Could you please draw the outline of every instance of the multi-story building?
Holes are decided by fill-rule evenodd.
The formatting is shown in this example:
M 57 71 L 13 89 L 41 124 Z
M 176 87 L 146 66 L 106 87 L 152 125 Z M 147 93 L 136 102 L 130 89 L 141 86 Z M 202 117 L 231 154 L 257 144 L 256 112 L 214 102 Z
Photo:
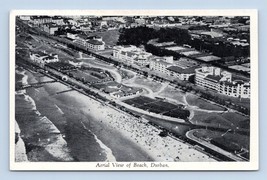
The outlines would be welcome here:
M 166 75 L 169 75 L 170 74 L 168 69 L 167 68 L 172 66 L 173 65 L 173 61 L 169 59 L 165 59 L 164 57 L 156 57 L 154 58 L 150 61 L 149 68 L 152 70 L 162 73 Z
M 181 58 L 177 61 L 175 61 L 174 65 L 167 68 L 169 71 L 169 75 L 178 78 L 180 80 L 184 80 L 188 81 L 190 78 L 190 77 L 194 78 L 193 77 L 195 74 L 195 69 L 199 67 L 200 63 L 197 62 L 191 59 L 187 58 Z
M 190 77 L 194 76 L 195 74 L 195 69 L 200 66 L 199 65 L 198 63 L 190 59 L 185 58 L 181 58 L 177 61 L 173 62 L 173 57 L 157 57 L 153 59 L 152 59 L 150 63 L 150 69 L 161 73 L 167 75 L 174 77 L 180 80 L 184 80 L 188 81 Z
M 100 50 L 105 50 L 105 43 L 106 42 L 102 41 L 102 37 L 101 40 L 100 40 L 93 38 L 86 39 L 86 37 L 79 35 L 77 35 L 74 41 L 75 42 L 80 45 L 85 47 L 86 49 L 91 50 L 99 51 Z
M 47 23 L 51 23 L 52 22 L 52 18 L 49 16 L 31 16 L 31 21 L 33 24 L 33 25 L 37 26 Z
M 236 79 L 232 77 L 232 73 L 228 72 L 216 67 L 208 67 L 204 66 L 206 67 L 199 68 L 195 70 L 196 74 L 195 77 L 195 81 L 196 85 L 203 87 L 207 89 L 212 90 L 224 95 L 241 98 L 250 98 L 250 82 L 248 81 L 243 80 L 239 79 Z
M 30 51 L 30 59 L 34 62 L 42 66 L 48 63 L 57 62 L 59 61 L 58 55 L 56 54 L 51 53 L 49 54 L 44 51 Z
M 61 25 L 65 25 L 64 19 L 62 17 L 58 16 L 53 16 L 51 22 L 61 26 Z
M 103 41 L 99 41 L 95 39 L 90 39 L 86 40 L 86 45 L 87 49 L 95 50 L 97 51 L 101 50 L 105 50 L 105 42 Z
M 125 63 L 130 64 L 136 64 L 140 66 L 144 66 L 148 65 L 152 56 L 152 54 L 147 52 L 142 49 L 132 45 L 127 45 L 123 46 L 115 46 L 113 49 L 113 57 L 114 57 Z
M 58 32 L 58 28 L 57 24 L 53 23 L 47 23 L 43 24 L 43 30 L 51 35 L 54 35 L 57 30 Z

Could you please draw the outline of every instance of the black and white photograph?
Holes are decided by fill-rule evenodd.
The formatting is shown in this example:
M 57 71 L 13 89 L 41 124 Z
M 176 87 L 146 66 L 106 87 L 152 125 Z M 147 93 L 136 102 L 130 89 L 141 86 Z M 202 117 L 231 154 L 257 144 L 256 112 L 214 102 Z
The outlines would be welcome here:
M 258 89 L 257 10 L 178 10 L 166 11 L 162 10 L 116 11 L 53 11 L 13 10 L 10 14 L 10 169 L 15 170 L 176 170 L 256 170 L 258 166 Z

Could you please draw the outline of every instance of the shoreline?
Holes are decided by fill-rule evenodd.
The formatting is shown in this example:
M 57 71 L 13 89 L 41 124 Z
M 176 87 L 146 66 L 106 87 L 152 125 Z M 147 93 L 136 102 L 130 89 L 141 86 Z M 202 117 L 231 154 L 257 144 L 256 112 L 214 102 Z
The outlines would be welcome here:
M 98 121 L 98 123 L 104 123 L 103 119 L 106 119 L 105 126 L 106 126 L 117 131 L 123 137 L 137 146 L 143 151 L 149 154 L 150 157 L 152 157 L 151 161 L 159 161 L 163 162 L 170 161 L 170 162 L 177 161 L 216 161 L 210 158 L 206 155 L 196 150 L 191 149 L 190 146 L 172 139 L 171 137 L 163 137 L 165 138 L 159 136 L 160 130 L 152 126 L 149 126 L 141 122 L 137 119 L 128 115 L 122 113 L 112 108 L 103 105 L 99 102 L 87 96 L 76 91 L 72 91 L 65 93 L 61 94 L 60 96 L 70 96 L 77 101 L 82 102 L 87 108 L 82 110 L 86 115 L 89 106 L 92 113 L 93 110 L 94 121 Z M 103 142 L 112 146 L 112 142 L 109 142 L 111 137 L 106 137 L 101 133 L 97 135 L 102 139 Z M 45 85 L 46 88 L 52 85 Z M 62 107 L 58 106 L 61 110 L 62 110 Z M 54 83 L 53 86 L 57 86 Z
M 18 124 L 17 123 L 16 119 L 15 122 L 15 161 L 18 162 L 28 162 L 28 158 L 26 154 L 26 147 L 24 142 L 20 135 L 21 131 Z

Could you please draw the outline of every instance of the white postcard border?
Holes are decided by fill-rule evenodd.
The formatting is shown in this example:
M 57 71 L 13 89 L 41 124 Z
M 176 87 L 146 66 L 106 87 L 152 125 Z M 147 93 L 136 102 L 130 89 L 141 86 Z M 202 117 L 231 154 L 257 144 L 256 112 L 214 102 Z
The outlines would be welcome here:
M 25 171 L 45 171 L 49 170 L 78 171 L 90 170 L 95 171 L 133 171 L 135 170 L 140 171 L 185 170 L 259 170 L 259 119 L 258 115 L 259 111 L 258 104 L 259 104 L 258 97 L 258 80 L 259 82 L 258 73 L 258 12 L 254 9 L 226 9 L 228 10 L 217 9 L 209 10 L 203 9 L 201 10 L 12 10 L 10 14 L 10 67 L 10 72 L 9 76 L 10 80 L 9 86 L 10 90 L 9 115 L 10 119 L 10 170 Z M 135 162 L 117 162 L 124 165 L 124 167 L 116 168 L 111 166 L 108 168 L 100 167 L 96 167 L 98 162 L 15 162 L 15 146 L 14 142 L 15 136 L 15 82 L 15 16 L 18 15 L 97 15 L 101 16 L 106 15 L 140 15 L 159 16 L 159 15 L 192 16 L 250 16 L 251 50 L 251 101 L 250 108 L 251 112 L 250 119 L 250 162 L 167 162 L 162 162 L 162 164 L 167 164 L 168 168 L 157 168 L 153 167 L 143 168 L 132 167 Z M 144 162 L 149 166 L 150 166 L 152 162 Z

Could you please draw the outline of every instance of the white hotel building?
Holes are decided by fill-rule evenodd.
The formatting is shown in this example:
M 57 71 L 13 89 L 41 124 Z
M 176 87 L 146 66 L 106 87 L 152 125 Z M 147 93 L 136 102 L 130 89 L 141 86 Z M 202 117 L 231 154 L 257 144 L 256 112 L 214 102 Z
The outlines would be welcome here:
M 123 62 L 129 64 L 136 64 L 140 66 L 144 66 L 148 65 L 152 56 L 152 54 L 147 52 L 142 49 L 132 45 L 127 45 L 123 46 L 115 46 L 113 49 L 113 57 L 114 57 Z
M 74 40 L 75 43 L 85 47 L 88 50 L 92 50 L 96 51 L 105 50 L 105 43 L 106 42 L 102 41 L 102 37 L 101 40 L 97 38 L 90 39 L 86 39 L 84 36 L 76 35 L 78 36 L 74 35 L 74 37 L 70 32 L 68 37 L 67 35 L 68 38 L 74 38 L 72 37 L 76 38 Z
M 233 73 L 228 72 L 216 67 L 203 67 L 195 70 L 196 74 L 195 77 L 195 81 L 196 85 L 203 87 L 207 89 L 212 90 L 224 95 L 241 98 L 250 98 L 250 82 L 246 82 L 243 80 L 233 79 L 232 74 Z
M 157 57 L 152 59 L 150 63 L 150 69 L 161 73 L 167 75 L 171 76 L 183 81 L 188 81 L 190 77 L 194 76 L 196 67 L 199 67 L 198 63 L 195 63 L 193 60 L 185 58 L 181 58 L 178 60 L 174 62 L 172 56 L 167 56 L 169 57 Z
M 153 70 L 164 74 L 169 75 L 169 70 L 167 68 L 172 66 L 173 62 L 173 57 L 171 58 L 167 57 L 163 58 L 165 57 L 156 57 L 152 59 L 149 66 L 151 70 Z

